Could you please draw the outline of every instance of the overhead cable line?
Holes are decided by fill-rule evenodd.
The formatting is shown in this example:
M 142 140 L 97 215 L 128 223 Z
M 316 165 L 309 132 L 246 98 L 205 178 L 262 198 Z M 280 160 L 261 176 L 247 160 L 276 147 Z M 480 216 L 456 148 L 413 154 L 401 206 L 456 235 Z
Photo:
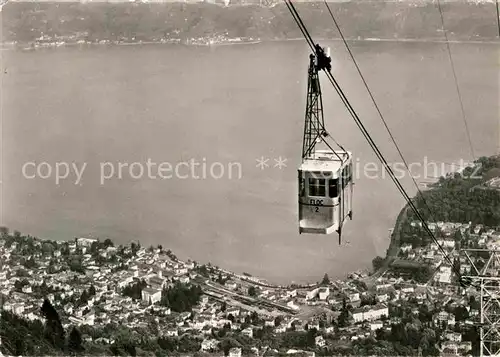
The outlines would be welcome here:
M 444 35 L 451 68 L 457 93 L 458 99 L 460 106 L 463 121 L 466 132 L 471 154 L 473 160 L 476 160 L 473 147 L 469 129 L 465 112 L 461 93 L 458 81 L 454 64 L 453 58 L 447 33 L 445 26 L 443 12 L 441 6 L 440 0 L 436 0 L 438 9 L 440 16 L 441 21 L 442 29 Z M 498 12 L 498 6 L 497 9 Z
M 498 2 L 498 0 L 495 0 L 496 14 L 497 21 L 498 35 L 500 39 L 500 12 Z

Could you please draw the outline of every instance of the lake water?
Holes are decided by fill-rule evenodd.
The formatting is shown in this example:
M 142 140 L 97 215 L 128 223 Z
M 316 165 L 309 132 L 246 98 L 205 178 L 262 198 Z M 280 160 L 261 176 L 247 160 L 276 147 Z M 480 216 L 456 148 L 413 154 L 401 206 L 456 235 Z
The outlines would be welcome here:
M 303 42 L 292 41 L 212 48 L 159 45 L 57 49 L 31 52 L 3 51 L 2 102 L 3 167 L 2 224 L 40 238 L 67 239 L 90 234 L 124 243 L 137 238 L 145 245 L 160 244 L 173 250 L 180 258 L 212 263 L 231 270 L 258 275 L 278 283 L 318 281 L 325 272 L 338 279 L 350 271 L 369 267 L 374 256 L 384 254 L 389 242 L 388 234 L 404 201 L 389 178 L 357 175 L 354 196 L 354 219 L 345 226 L 345 246 L 339 246 L 337 236 L 298 235 L 296 170 L 300 162 L 307 79 L 308 49 Z M 471 158 L 445 44 L 356 42 L 351 47 L 407 162 L 451 162 Z M 490 44 L 454 44 L 452 51 L 476 156 L 493 154 L 499 145 L 498 46 Z M 334 74 L 377 144 L 390 162 L 401 161 L 344 47 L 338 42 L 331 43 Z M 144 174 L 142 179 L 132 179 L 126 169 L 121 179 L 115 176 L 100 184 L 100 162 L 135 163 L 175 163 L 193 159 L 211 165 L 217 161 L 226 168 L 223 179 L 170 178 L 165 180 Z M 355 155 L 358 170 L 376 158 L 328 82 L 323 78 L 326 125 L 332 136 Z M 88 163 L 78 186 L 73 173 L 57 185 L 55 179 L 25 178 L 21 172 L 26 162 L 63 162 Z M 262 170 L 256 167 L 256 158 L 269 157 L 271 166 Z M 272 167 L 279 156 L 287 159 L 285 169 Z M 410 194 L 416 191 L 408 177 L 402 181 Z M 228 171 L 231 163 L 241 165 L 241 179 L 234 164 L 230 180 Z M 132 174 L 139 175 L 137 164 Z M 189 172 L 183 167 L 178 175 Z

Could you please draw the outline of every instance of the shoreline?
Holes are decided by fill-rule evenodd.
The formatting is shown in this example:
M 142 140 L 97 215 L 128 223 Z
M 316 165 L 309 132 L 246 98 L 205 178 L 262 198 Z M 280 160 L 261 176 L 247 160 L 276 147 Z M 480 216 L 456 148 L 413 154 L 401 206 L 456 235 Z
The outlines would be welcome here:
M 410 208 L 407 202 L 399 213 L 396 219 L 390 239 L 389 245 L 386 251 L 385 257 L 383 257 L 384 261 L 382 267 L 372 273 L 371 278 L 377 278 L 384 274 L 389 268 L 391 263 L 397 256 L 399 252 L 401 231 L 403 223 L 407 218 L 407 213 Z
M 103 47 L 128 46 L 155 45 L 175 45 L 199 47 L 207 47 L 214 48 L 222 46 L 243 45 L 251 45 L 265 43 L 297 41 L 304 41 L 304 38 L 285 38 L 283 39 L 262 39 L 243 41 L 231 40 L 212 43 L 186 43 L 177 39 L 166 41 L 150 41 L 128 42 L 109 43 L 89 42 L 82 43 L 74 42 L 50 42 L 33 46 L 35 43 L 18 43 L 10 44 L 0 43 L 0 50 L 36 51 L 37 50 L 76 47 L 82 48 Z M 466 44 L 500 45 L 500 40 L 448 40 L 432 38 L 424 38 L 420 39 L 410 38 L 349 38 L 345 40 L 352 43 L 359 42 L 403 43 L 409 43 Z M 327 42 L 342 42 L 342 38 L 336 38 L 332 39 L 326 38 L 321 38 L 316 41 Z

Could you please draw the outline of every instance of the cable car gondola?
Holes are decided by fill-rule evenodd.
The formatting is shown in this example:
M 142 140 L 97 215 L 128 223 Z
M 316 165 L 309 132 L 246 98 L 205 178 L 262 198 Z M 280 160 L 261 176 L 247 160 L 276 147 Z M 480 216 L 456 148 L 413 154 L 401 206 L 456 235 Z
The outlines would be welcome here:
M 346 150 L 335 141 L 340 150 L 334 150 L 328 142 L 331 137 L 325 129 L 324 123 L 321 91 L 318 74 L 321 69 L 330 69 L 331 59 L 325 54 L 325 50 L 318 46 L 316 46 L 316 55 L 311 54 L 308 74 L 308 88 L 302 156 L 302 163 L 298 169 L 299 191 L 299 233 L 322 234 L 330 234 L 336 231 L 339 235 L 339 244 L 341 244 L 341 233 L 344 222 L 348 216 L 352 220 L 353 170 L 352 163 L 352 153 Z M 317 144 L 324 144 L 327 149 L 316 149 Z

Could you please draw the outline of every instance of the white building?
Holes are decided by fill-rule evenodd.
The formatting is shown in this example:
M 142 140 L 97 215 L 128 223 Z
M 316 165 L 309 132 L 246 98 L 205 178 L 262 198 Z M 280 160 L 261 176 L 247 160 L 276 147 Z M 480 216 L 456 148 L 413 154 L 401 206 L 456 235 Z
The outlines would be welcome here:
M 240 357 L 242 356 L 242 352 L 241 348 L 231 348 L 229 352 L 229 357 Z
M 99 240 L 90 238 L 86 238 L 80 237 L 82 238 L 76 238 L 76 242 L 78 246 L 83 247 L 91 247 L 94 242 L 99 242 L 97 241 Z
M 315 345 L 318 347 L 324 347 L 326 345 L 326 341 L 324 340 L 323 336 L 316 336 L 315 341 Z
M 292 300 L 291 300 L 287 302 L 287 306 L 295 310 L 299 310 L 299 306 L 295 305 L 294 301 Z M 273 325 L 274 327 L 274 322 Z
M 326 300 L 330 294 L 330 289 L 327 287 L 322 287 L 324 288 L 320 288 L 318 293 L 320 301 L 321 300 Z
M 164 331 L 164 335 L 170 337 L 177 337 L 178 335 L 178 330 L 176 329 L 169 329 Z
M 225 284 L 225 286 L 229 289 L 233 290 L 237 288 L 237 284 L 235 282 L 231 281 L 227 281 Z
M 382 328 L 383 327 L 383 323 L 379 321 L 376 321 L 370 324 L 370 329 L 371 331 L 375 331 Z
M 219 342 L 215 339 L 206 339 L 202 341 L 201 346 L 201 350 L 204 351 L 208 352 L 209 351 L 213 351 L 217 349 L 218 347 Z
M 459 333 L 452 332 L 448 332 L 446 333 L 445 334 L 445 338 L 446 340 L 459 343 L 462 342 L 462 335 Z
M 438 239 L 438 241 L 439 245 L 445 248 L 454 248 L 455 246 L 455 241 L 452 239 L 446 239 L 440 238 L 442 239 Z
M 389 299 L 389 295 L 386 293 L 382 294 L 378 294 L 377 297 L 376 296 L 378 302 L 385 302 Z
M 356 293 L 350 293 L 348 296 L 350 302 L 353 303 L 359 301 L 360 301 L 360 297 L 358 292 L 354 292 Z
M 379 291 L 388 289 L 392 287 L 392 284 L 390 283 L 383 283 L 381 284 L 377 284 L 376 286 L 376 290 Z
M 455 342 L 447 341 L 442 344 L 442 346 L 443 352 L 452 354 L 457 355 L 458 355 L 458 344 Z
M 158 289 L 146 288 L 142 290 L 142 300 L 147 303 L 155 304 L 155 303 L 160 301 L 161 299 L 162 291 Z
M 82 317 L 84 324 L 91 326 L 93 326 L 95 322 L 95 314 L 92 310 Z
M 307 292 L 306 299 L 307 300 L 311 300 L 315 298 L 318 294 L 320 289 L 318 288 L 316 288 L 311 291 Z
M 389 314 L 387 305 L 381 304 L 380 305 L 370 306 L 364 306 L 361 308 L 353 310 L 352 316 L 355 322 L 370 321 L 377 320 L 385 316 L 387 318 Z
M 241 331 L 241 334 L 245 335 L 251 338 L 253 338 L 253 329 L 250 327 L 247 328 Z
M 404 253 L 408 252 L 412 250 L 412 245 L 410 244 L 403 244 L 400 249 L 402 253 Z
M 435 279 L 439 282 L 441 283 L 445 283 L 450 284 L 451 282 L 452 271 L 450 266 L 442 265 L 444 266 L 441 266 L 439 271 L 436 275 Z

